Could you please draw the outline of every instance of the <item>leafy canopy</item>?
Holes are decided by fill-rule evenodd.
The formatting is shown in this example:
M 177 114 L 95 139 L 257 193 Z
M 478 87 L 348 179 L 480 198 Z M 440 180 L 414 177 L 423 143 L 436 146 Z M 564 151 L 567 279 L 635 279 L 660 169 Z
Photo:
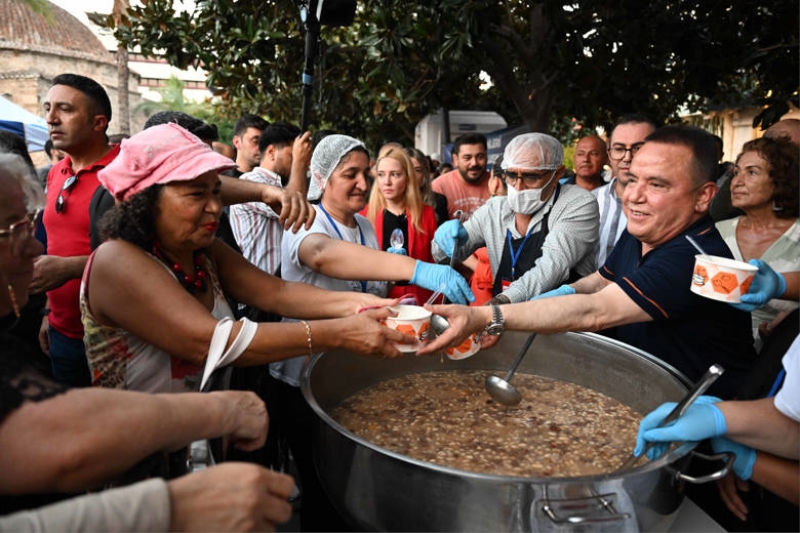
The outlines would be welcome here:
M 623 113 L 644 112 L 658 119 L 676 119 L 680 109 L 705 110 L 746 105 L 766 106 L 756 120 L 768 126 L 788 110 L 788 101 L 798 104 L 798 12 L 796 1 L 753 2 L 749 0 L 669 0 L 662 2 L 587 0 L 578 2 L 506 0 L 502 2 L 473 0 L 359 0 L 354 24 L 348 28 L 322 28 L 313 99 L 312 129 L 330 128 L 363 138 L 373 147 L 389 139 L 413 144 L 415 122 L 438 108 L 496 110 L 512 125 L 527 123 L 533 130 L 567 133 L 572 117 L 587 125 L 607 125 Z M 300 121 L 305 38 L 297 4 L 291 0 L 197 0 L 193 12 L 177 11 L 172 0 L 150 0 L 132 8 L 116 29 L 117 38 L 147 54 L 162 54 L 176 67 L 201 66 L 209 72 L 208 84 L 222 97 L 221 113 L 234 118 L 243 113 L 258 113 L 270 120 Z M 482 73 L 490 75 L 493 85 L 487 91 Z

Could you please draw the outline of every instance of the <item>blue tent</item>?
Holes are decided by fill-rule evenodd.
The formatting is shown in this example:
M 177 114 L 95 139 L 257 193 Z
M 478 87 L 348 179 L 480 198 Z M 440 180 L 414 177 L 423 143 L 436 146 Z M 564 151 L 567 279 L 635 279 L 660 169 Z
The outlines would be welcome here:
M 47 124 L 45 120 L 37 115 L 28 111 L 5 98 L 0 95 L 0 129 L 13 132 L 24 138 L 30 152 L 43 151 L 45 143 L 49 137 Z

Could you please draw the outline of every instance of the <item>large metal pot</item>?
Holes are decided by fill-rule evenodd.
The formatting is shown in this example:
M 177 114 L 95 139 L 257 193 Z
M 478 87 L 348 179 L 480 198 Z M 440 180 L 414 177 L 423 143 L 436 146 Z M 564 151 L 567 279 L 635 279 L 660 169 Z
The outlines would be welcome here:
M 350 395 L 377 383 L 408 373 L 460 369 L 504 372 L 528 334 L 507 331 L 496 346 L 461 362 L 433 357 L 408 356 L 393 360 L 361 357 L 345 352 L 332 352 L 315 357 L 306 368 L 302 392 L 318 416 L 314 458 L 324 487 L 339 510 L 356 527 L 367 530 L 404 531 L 622 531 L 664 531 L 670 526 L 683 499 L 682 481 L 702 482 L 725 475 L 727 468 L 698 480 L 683 473 L 695 452 L 687 443 L 657 460 L 620 473 L 573 478 L 521 478 L 472 473 L 430 464 L 382 449 L 352 434 L 327 414 Z M 596 334 L 571 333 L 555 335 L 541 335 L 534 341 L 519 371 L 577 383 L 608 395 L 645 414 L 665 401 L 679 401 L 690 385 L 682 374 L 642 351 Z

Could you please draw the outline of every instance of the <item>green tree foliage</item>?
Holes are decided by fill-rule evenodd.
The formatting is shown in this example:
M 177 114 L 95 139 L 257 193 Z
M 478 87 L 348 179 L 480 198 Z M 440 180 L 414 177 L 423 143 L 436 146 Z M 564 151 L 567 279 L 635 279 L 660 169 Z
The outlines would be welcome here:
M 187 101 L 184 95 L 185 84 L 175 76 L 171 76 L 165 83 L 164 87 L 155 90 L 161 97 L 159 101 L 145 99 L 134 108 L 134 113 L 142 113 L 145 117 L 149 117 L 158 112 L 165 111 L 175 111 L 185 113 L 217 126 L 220 141 L 230 144 L 233 134 L 234 120 L 226 117 L 224 113 L 219 113 L 219 106 L 209 101 L 199 102 Z
M 605 125 L 621 114 L 636 111 L 673 121 L 681 107 L 699 110 L 746 105 L 766 105 L 758 120 L 770 124 L 786 111 L 790 100 L 798 104 L 798 11 L 796 1 L 753 2 L 749 0 L 668 0 L 664 2 L 585 0 L 578 2 L 505 0 L 359 0 L 355 22 L 350 28 L 321 28 L 322 43 L 314 89 L 313 129 L 330 128 L 365 138 L 373 146 L 391 138 L 412 144 L 414 123 L 437 108 L 497 110 L 513 125 L 524 123 L 539 131 L 568 131 L 572 117 L 587 125 Z M 201 66 L 209 72 L 209 82 L 225 100 L 229 116 L 253 111 L 270 119 L 299 123 L 302 104 L 301 75 L 304 63 L 304 33 L 297 4 L 291 0 L 198 0 L 192 13 L 175 11 L 172 0 L 150 0 L 132 9 L 116 29 L 117 37 L 149 54 L 161 53 L 176 67 Z M 494 84 L 489 90 L 482 90 L 481 71 L 488 73 Z

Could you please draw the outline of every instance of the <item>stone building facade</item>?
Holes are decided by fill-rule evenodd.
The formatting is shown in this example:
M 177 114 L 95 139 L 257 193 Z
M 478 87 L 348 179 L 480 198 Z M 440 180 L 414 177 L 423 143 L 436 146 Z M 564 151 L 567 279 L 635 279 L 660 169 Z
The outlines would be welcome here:
M 65 10 L 45 0 L 0 0 L 0 94 L 29 111 L 42 116 L 42 104 L 53 79 L 58 74 L 69 72 L 90 77 L 105 87 L 112 102 L 112 118 L 108 131 L 110 135 L 118 132 L 119 116 L 117 67 L 114 54 L 108 52 L 100 40 L 82 23 Z M 132 71 L 128 78 L 129 98 L 129 107 L 131 114 L 141 100 L 139 90 L 139 75 Z M 131 115 L 130 120 L 131 132 L 140 131 L 146 119 L 143 115 Z

